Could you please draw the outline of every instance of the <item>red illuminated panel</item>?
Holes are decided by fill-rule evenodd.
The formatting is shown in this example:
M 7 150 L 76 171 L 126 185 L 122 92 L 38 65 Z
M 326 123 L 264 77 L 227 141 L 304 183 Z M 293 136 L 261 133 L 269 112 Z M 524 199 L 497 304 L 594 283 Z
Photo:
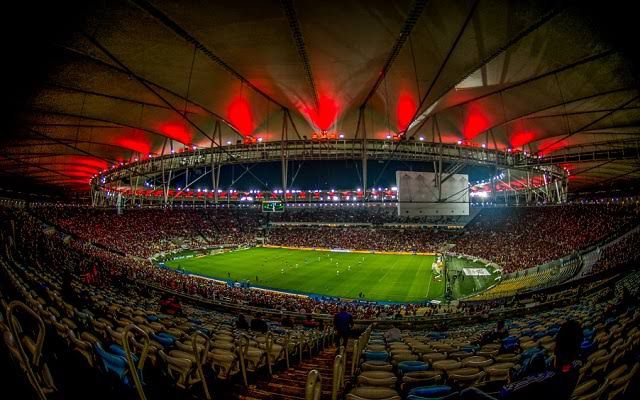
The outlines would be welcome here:
M 414 98 L 407 92 L 400 93 L 398 100 L 396 113 L 397 115 L 397 126 L 399 131 L 405 131 L 413 118 L 417 110 L 417 104 Z
M 314 108 L 305 107 L 302 111 L 311 121 L 316 127 L 322 131 L 328 130 L 335 122 L 338 115 L 339 107 L 335 100 L 325 95 L 321 95 L 318 99 L 318 109 Z
M 227 112 L 228 119 L 235 128 L 243 135 L 250 135 L 256 127 L 249 103 L 244 97 L 237 97 L 229 104 Z
M 512 134 L 510 140 L 511 146 L 515 148 L 524 146 L 524 145 L 528 144 L 535 139 L 535 134 L 530 131 L 521 131 Z
M 464 138 L 468 140 L 472 139 L 482 132 L 486 130 L 490 127 L 490 122 L 487 116 L 479 107 L 475 106 L 471 106 L 465 120 L 463 127 L 463 134 Z
M 192 144 L 192 137 L 191 133 L 187 127 L 181 121 L 176 123 L 165 123 L 160 126 L 159 131 L 166 136 L 183 144 L 188 145 Z

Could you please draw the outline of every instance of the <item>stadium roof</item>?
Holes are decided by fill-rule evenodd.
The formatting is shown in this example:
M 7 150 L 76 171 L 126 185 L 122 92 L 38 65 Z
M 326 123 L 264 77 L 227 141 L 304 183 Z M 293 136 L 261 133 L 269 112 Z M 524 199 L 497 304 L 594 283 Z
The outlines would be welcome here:
M 279 141 L 283 121 L 296 126 L 289 136 L 309 136 L 317 130 L 339 131 L 349 138 L 362 134 L 359 116 L 369 138 L 383 138 L 390 132 L 447 143 L 461 141 L 505 149 L 509 147 L 536 154 L 549 154 L 584 149 L 583 145 L 596 143 L 605 148 L 635 141 L 640 133 L 640 96 L 631 57 L 617 33 L 626 27 L 609 25 L 613 21 L 627 21 L 624 9 L 613 10 L 603 3 L 584 12 L 583 3 L 548 1 L 524 2 L 476 0 L 320 1 L 215 1 L 119 0 L 85 6 L 72 18 L 66 15 L 71 6 L 55 13 L 49 21 L 46 8 L 29 23 L 37 35 L 14 46 L 16 70 L 9 85 L 28 94 L 15 95 L 10 124 L 1 144 L 0 171 L 6 176 L 28 177 L 39 183 L 78 190 L 87 189 L 90 176 L 113 163 L 186 145 L 211 146 L 211 139 L 225 143 L 248 135 Z M 570 189 L 578 190 L 616 181 L 636 180 L 640 175 L 638 160 L 608 160 L 565 165 L 572 171 Z M 214 136 L 216 121 L 221 121 L 221 136 Z

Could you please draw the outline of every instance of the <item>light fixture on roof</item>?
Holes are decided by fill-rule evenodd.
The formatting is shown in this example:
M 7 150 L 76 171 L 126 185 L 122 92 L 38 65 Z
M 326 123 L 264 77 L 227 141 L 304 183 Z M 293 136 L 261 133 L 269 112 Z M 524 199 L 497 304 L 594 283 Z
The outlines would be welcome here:
M 462 143 L 462 140 L 458 140 L 457 143 L 459 145 L 463 144 Z
M 424 137 L 422 136 L 420 136 L 419 139 L 420 141 L 424 141 Z
M 258 137 L 257 140 L 258 142 L 262 142 L 263 140 L 263 138 L 262 137 Z

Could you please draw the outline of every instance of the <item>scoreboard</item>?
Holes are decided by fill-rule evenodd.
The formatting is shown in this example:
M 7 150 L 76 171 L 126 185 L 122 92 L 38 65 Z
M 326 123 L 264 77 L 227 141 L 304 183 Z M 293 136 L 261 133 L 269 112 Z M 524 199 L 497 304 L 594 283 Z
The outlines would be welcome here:
M 278 200 L 274 201 L 266 201 L 262 202 L 262 212 L 272 213 L 275 212 L 284 212 L 285 210 L 285 206 L 283 202 Z

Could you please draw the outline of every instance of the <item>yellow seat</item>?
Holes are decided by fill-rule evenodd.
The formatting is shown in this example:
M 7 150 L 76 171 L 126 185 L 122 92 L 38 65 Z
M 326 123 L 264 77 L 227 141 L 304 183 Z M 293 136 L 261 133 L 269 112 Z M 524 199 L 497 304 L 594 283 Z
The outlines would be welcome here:
M 360 386 L 353 389 L 346 397 L 347 400 L 400 400 L 401 398 L 398 394 L 396 390 L 390 388 L 382 387 Z
M 397 377 L 392 372 L 386 371 L 363 371 L 356 379 L 358 386 L 376 386 L 393 387 L 397 381 Z

